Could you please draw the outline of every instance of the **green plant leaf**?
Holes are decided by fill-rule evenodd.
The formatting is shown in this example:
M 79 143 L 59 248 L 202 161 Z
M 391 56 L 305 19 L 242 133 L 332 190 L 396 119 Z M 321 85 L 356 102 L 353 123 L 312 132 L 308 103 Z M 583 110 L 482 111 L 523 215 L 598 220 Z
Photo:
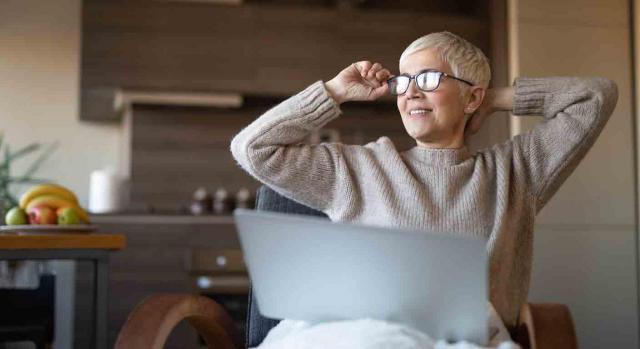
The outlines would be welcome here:
M 3 160 L 0 164 L 0 211 L 4 208 L 8 208 L 17 205 L 18 201 L 10 192 L 9 187 L 13 184 L 35 184 L 48 182 L 48 180 L 32 177 L 33 173 L 37 171 L 41 165 L 58 147 L 58 142 L 54 142 L 48 145 L 44 150 L 28 168 L 22 176 L 11 176 L 11 166 L 13 161 L 26 155 L 42 149 L 43 145 L 39 143 L 33 143 L 21 148 L 17 151 L 12 153 L 10 148 L 4 141 L 4 135 L 0 130 L 0 154 L 3 154 Z
M 52 143 L 48 146 L 46 148 L 43 152 L 35 161 L 25 172 L 21 177 L 31 177 L 39 168 L 46 159 L 56 150 L 59 145 L 60 144 L 56 141 L 57 142 Z
M 41 148 L 41 144 L 37 143 L 33 143 L 26 146 L 11 154 L 9 154 L 9 161 L 13 161 L 17 159 L 35 151 L 36 151 Z
M 8 160 L 10 156 L 10 147 L 7 145 L 5 145 L 4 150 L 4 154 L 5 160 L 3 164 L 1 173 L 3 178 L 8 178 L 10 175 L 10 161 Z
M 38 178 L 26 177 L 8 177 L 9 184 L 10 183 L 18 183 L 22 184 L 27 183 L 34 184 L 47 183 L 51 182 L 50 180 Z
M 0 149 L 1 151 L 3 147 L 4 137 L 4 133 L 0 132 Z M 5 158 L 0 164 L 0 170 L 1 172 L 7 166 L 7 162 Z M 2 173 L 0 172 L 0 176 L 2 176 Z
M 10 149 L 8 145 L 5 145 L 4 150 L 4 157 L 3 168 L 7 169 L 9 168 L 10 160 L 9 162 L 10 154 Z
M 17 200 L 12 194 L 8 193 L 7 196 L 7 198 L 9 202 L 11 207 L 13 207 L 18 206 L 18 202 Z

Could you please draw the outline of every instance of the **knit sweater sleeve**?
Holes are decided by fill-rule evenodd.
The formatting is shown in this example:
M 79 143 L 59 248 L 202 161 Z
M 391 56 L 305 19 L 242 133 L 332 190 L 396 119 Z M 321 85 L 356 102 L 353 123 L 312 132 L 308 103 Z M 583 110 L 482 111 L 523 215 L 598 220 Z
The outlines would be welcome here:
M 613 81 L 602 78 L 520 78 L 515 81 L 514 115 L 543 115 L 545 120 L 527 133 L 514 137 L 513 142 L 516 149 L 516 161 L 520 161 L 532 193 L 536 212 L 540 211 L 583 158 L 594 143 L 613 111 L 617 101 L 617 87 Z
M 341 112 L 338 105 L 328 93 L 322 81 L 318 81 L 307 88 L 266 112 L 234 137 L 231 143 L 231 152 L 241 167 L 258 180 L 286 196 L 316 209 L 325 211 L 335 196 L 336 188 L 336 179 L 340 176 L 341 148 L 339 144 L 324 143 L 312 145 L 302 143 L 313 130 L 320 128 L 333 119 L 339 116 Z

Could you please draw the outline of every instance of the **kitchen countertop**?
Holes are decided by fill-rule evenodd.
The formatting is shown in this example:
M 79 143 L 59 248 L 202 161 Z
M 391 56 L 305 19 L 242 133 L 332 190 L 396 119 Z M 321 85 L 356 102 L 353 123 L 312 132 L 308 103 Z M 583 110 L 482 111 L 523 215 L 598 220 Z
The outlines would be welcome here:
M 194 215 L 174 214 L 132 214 L 123 213 L 119 214 L 97 214 L 91 215 L 91 220 L 92 224 L 119 224 L 123 223 L 132 224 L 227 224 L 231 225 L 235 224 L 233 216 L 229 215 L 202 215 L 198 216 Z

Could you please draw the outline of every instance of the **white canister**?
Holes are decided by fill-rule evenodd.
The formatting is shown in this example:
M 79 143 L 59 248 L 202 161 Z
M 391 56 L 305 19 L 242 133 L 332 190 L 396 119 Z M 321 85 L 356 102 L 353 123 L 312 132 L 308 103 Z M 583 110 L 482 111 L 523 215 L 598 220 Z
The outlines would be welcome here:
M 111 169 L 92 171 L 90 179 L 89 202 L 89 211 L 92 213 L 112 213 L 122 211 L 125 207 L 128 195 L 127 182 L 125 178 Z

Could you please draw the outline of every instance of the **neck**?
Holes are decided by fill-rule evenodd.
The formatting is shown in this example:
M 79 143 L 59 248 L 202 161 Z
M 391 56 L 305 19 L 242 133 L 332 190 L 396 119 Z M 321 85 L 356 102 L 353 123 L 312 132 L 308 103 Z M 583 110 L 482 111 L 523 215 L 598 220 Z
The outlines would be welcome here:
M 417 146 L 430 149 L 459 149 L 465 147 L 464 142 L 462 138 L 458 138 L 454 139 L 445 141 L 425 142 L 416 139 Z

